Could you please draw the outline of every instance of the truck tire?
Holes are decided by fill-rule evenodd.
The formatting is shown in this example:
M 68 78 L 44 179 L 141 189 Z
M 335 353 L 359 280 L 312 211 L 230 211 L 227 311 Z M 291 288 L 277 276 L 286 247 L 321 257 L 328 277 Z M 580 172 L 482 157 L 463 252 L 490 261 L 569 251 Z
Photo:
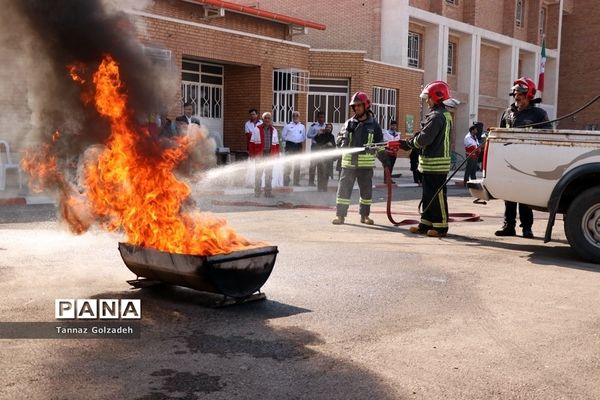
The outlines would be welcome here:
M 564 218 L 564 225 L 566 236 L 572 248 L 583 258 L 591 262 L 600 264 L 600 185 L 586 190 L 578 195 L 569 206 L 566 214 Z

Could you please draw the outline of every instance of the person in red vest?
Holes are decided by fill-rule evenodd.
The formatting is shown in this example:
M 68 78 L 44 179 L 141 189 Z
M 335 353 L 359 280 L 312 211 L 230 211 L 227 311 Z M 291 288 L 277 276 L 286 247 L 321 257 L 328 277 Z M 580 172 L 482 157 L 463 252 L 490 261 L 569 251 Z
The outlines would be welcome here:
M 260 197 L 262 178 L 264 172 L 265 179 L 264 196 L 268 198 L 273 197 L 272 192 L 272 178 L 273 166 L 266 167 L 259 162 L 262 158 L 267 157 L 278 156 L 280 152 L 278 133 L 272 124 L 272 114 L 266 111 L 262 116 L 263 123 L 255 127 L 249 142 L 249 156 L 256 159 L 255 168 L 255 197 Z

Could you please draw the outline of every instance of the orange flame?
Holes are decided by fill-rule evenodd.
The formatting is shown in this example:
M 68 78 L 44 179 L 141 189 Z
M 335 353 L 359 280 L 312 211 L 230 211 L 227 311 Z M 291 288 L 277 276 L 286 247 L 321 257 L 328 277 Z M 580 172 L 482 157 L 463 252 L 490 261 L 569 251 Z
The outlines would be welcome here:
M 85 84 L 86 80 L 82 78 L 82 76 L 84 69 L 85 69 L 83 64 L 79 63 L 77 64 L 71 64 L 67 66 L 67 70 L 68 70 L 72 80 L 81 84 Z
M 190 188 L 174 176 L 173 170 L 186 156 L 186 152 L 192 144 L 187 138 L 181 138 L 177 147 L 163 150 L 158 157 L 150 157 L 139 150 L 139 142 L 148 139 L 150 133 L 146 130 L 140 132 L 133 129 L 127 109 L 127 98 L 120 78 L 118 65 L 111 56 L 106 56 L 92 77 L 96 89 L 94 101 L 97 111 L 111 122 L 111 134 L 97 162 L 86 164 L 85 184 L 92 213 L 102 220 L 102 226 L 109 230 L 123 228 L 130 243 L 169 252 L 204 255 L 226 253 L 250 246 L 249 241 L 237 235 L 225 221 L 210 214 L 184 211 L 182 207 L 190 195 Z

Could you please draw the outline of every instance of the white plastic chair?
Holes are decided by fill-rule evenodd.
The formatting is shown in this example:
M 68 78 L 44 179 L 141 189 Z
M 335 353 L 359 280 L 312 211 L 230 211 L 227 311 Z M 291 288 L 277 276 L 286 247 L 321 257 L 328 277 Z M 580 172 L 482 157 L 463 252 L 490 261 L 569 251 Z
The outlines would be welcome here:
M 22 171 L 19 164 L 12 161 L 12 158 L 9 145 L 6 141 L 0 140 L 0 190 L 6 190 L 6 174 L 7 170 L 12 169 L 16 169 L 18 174 L 19 189 L 22 189 Z M 3 145 L 5 150 L 5 155 L 3 154 L 2 149 Z

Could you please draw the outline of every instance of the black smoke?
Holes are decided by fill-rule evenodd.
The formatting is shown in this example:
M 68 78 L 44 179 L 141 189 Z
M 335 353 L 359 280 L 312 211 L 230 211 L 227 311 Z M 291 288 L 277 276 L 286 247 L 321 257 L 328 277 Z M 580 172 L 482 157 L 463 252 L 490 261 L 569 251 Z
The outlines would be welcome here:
M 154 65 L 139 42 L 135 24 L 127 13 L 116 9 L 99 0 L 21 0 L 10 3 L 14 10 L 15 29 L 23 32 L 24 56 L 29 58 L 28 96 L 31 100 L 28 105 L 32 110 L 30 117 L 35 131 L 43 137 L 49 135 L 57 128 L 66 136 L 66 146 L 76 153 L 89 144 L 102 143 L 109 133 L 107 122 L 95 113 L 93 107 L 84 107 L 80 99 L 81 88 L 70 78 L 66 66 L 75 63 L 84 63 L 89 78 L 105 54 L 109 54 L 119 63 L 121 79 L 125 84 L 131 114 L 136 121 L 165 108 L 165 100 L 173 99 L 173 80 L 168 69 Z

